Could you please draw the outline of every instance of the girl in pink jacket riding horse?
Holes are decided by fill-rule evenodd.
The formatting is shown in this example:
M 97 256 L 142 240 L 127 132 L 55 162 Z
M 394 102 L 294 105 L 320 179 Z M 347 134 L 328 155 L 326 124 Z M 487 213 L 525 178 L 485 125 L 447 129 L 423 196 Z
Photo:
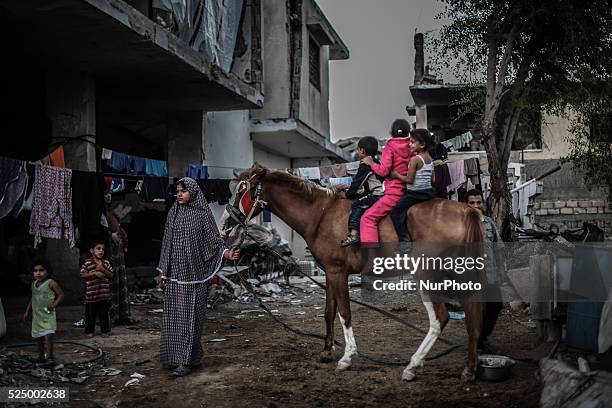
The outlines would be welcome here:
M 373 172 L 382 177 L 388 177 L 392 170 L 402 175 L 407 172 L 409 162 L 413 154 L 410 145 L 410 124 L 405 120 L 401 119 L 397 119 L 392 123 L 391 134 L 392 138 L 387 143 L 382 152 L 380 164 L 373 162 L 372 157 L 366 157 L 361 161 L 371 167 Z M 374 244 L 379 243 L 378 224 L 381 219 L 391 212 L 402 196 L 405 186 L 400 180 L 387 178 L 385 181 L 385 189 L 383 197 L 365 212 L 361 219 L 360 224 L 361 242 L 365 244 Z

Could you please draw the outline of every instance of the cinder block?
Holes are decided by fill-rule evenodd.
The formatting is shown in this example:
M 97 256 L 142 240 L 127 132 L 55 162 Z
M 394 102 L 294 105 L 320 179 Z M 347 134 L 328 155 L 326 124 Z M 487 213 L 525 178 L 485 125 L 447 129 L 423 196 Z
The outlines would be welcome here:
M 548 209 L 547 212 L 548 215 L 558 215 L 560 214 L 560 210 L 558 209 Z
M 578 206 L 578 201 L 576 200 L 570 200 L 566 201 L 566 207 L 569 207 L 574 208 Z
M 586 212 L 588 214 L 596 214 L 597 212 L 597 208 L 595 207 L 588 207 Z
M 553 207 L 553 202 L 549 201 L 543 201 L 545 202 L 541 202 L 541 208 L 544 209 L 552 209 Z
M 535 211 L 535 215 L 538 216 L 543 216 L 548 215 L 548 213 L 546 209 L 539 209 Z
M 597 208 L 599 214 L 601 214 L 605 213 L 605 208 L 599 207 L 601 208 Z
M 574 213 L 573 208 L 561 208 L 560 210 L 560 214 L 570 215 Z
M 586 209 L 584 208 L 578 207 L 573 209 L 574 210 L 574 214 L 584 214 L 586 213 Z
M 591 206 L 591 201 L 589 200 L 581 200 L 580 202 L 579 200 L 578 206 L 582 208 L 586 208 Z
M 604 200 L 592 200 L 592 207 L 604 207 L 606 204 Z
M 561 201 L 559 200 L 554 202 L 554 208 L 564 208 L 566 206 L 566 202 L 565 201 Z
M 532 209 L 533 208 L 535 210 L 541 209 L 540 208 L 540 203 L 538 202 L 534 202 L 533 205 Z

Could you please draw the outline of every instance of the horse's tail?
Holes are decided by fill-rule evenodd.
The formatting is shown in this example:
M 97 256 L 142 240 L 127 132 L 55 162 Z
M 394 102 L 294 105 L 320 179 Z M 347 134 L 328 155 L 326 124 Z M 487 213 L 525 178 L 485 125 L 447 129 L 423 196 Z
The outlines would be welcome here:
M 477 210 L 471 208 L 464 214 L 466 229 L 465 242 L 470 243 L 474 243 L 483 242 L 483 229 L 482 225 L 481 216 Z

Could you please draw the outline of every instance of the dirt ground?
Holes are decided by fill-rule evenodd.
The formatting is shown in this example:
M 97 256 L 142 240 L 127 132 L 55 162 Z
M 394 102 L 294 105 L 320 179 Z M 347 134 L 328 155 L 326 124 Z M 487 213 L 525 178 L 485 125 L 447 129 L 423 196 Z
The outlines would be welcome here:
M 55 385 L 70 387 L 70 402 L 62 406 L 77 407 L 365 407 L 525 407 L 538 406 L 540 387 L 534 376 L 537 367 L 535 361 L 546 354 L 551 345 L 538 345 L 534 329 L 520 322 L 529 321 L 528 316 L 505 309 L 491 338 L 492 346 L 506 355 L 533 361 L 517 363 L 510 380 L 499 383 L 477 382 L 465 385 L 459 380 L 465 357 L 464 351 L 457 351 L 428 363 L 418 371 L 416 382 L 401 382 L 402 367 L 382 366 L 356 356 L 352 368 L 345 372 L 334 372 L 335 363 L 326 364 L 317 362 L 323 341 L 288 332 L 253 303 L 230 302 L 218 306 L 208 313 L 203 336 L 205 354 L 202 367 L 185 378 L 172 378 L 169 371 L 159 368 L 159 335 L 161 314 L 153 312 L 162 305 L 133 305 L 133 317 L 139 321 L 137 325 L 113 327 L 111 336 L 83 339 L 82 329 L 73 328 L 71 323 L 82 316 L 80 307 L 60 307 L 58 313 L 59 324 L 57 340 L 73 339 L 101 347 L 105 352 L 104 366 L 122 370 L 121 374 L 114 376 L 90 376 L 83 384 L 61 383 Z M 359 351 L 389 360 L 404 361 L 416 350 L 423 336 L 363 306 L 353 305 L 353 325 Z M 302 283 L 302 290 L 294 289 L 290 300 L 266 303 L 278 316 L 291 325 L 307 331 L 323 333 L 324 292 Z M 380 301 L 379 306 L 423 328 L 427 327 L 427 315 L 422 305 L 398 299 Z M 30 341 L 28 324 L 19 322 L 14 315 L 9 321 L 9 334 L 0 341 L 0 346 Z M 90 353 L 71 345 L 56 345 L 58 363 L 86 358 Z M 443 337 L 455 343 L 463 343 L 466 339 L 464 321 L 451 320 L 444 331 Z M 123 387 L 134 371 L 146 375 L 137 386 Z M 343 341 L 342 328 L 336 320 L 336 339 Z M 445 350 L 445 344 L 437 343 L 431 353 Z M 31 384 L 51 385 L 32 376 Z M 360 298 L 360 289 L 351 289 L 351 297 Z M 24 348 L 17 352 L 34 354 L 34 348 Z M 334 355 L 339 359 L 343 350 L 337 349 Z M 95 371 L 103 367 L 99 364 L 91 368 Z M 211 342 L 222 337 L 225 341 Z

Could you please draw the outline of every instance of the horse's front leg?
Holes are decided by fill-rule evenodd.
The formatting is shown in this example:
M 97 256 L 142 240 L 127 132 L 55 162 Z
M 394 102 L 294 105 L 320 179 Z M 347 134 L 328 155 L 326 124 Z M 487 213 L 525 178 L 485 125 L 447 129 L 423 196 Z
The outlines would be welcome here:
M 357 350 L 356 343 L 352 328 L 351 315 L 347 276 L 344 272 L 339 271 L 336 273 L 328 274 L 328 280 L 333 290 L 337 303 L 338 311 L 338 315 L 343 328 L 345 347 L 344 353 L 337 365 L 336 371 L 343 371 L 349 368 L 352 364 L 352 357 L 357 354 Z
M 324 348 L 319 357 L 319 361 L 323 363 L 328 363 L 333 361 L 333 356 L 332 351 L 334 344 L 334 323 L 337 306 L 337 303 L 332 289 L 326 279 L 326 303 L 325 312 L 326 332 Z

